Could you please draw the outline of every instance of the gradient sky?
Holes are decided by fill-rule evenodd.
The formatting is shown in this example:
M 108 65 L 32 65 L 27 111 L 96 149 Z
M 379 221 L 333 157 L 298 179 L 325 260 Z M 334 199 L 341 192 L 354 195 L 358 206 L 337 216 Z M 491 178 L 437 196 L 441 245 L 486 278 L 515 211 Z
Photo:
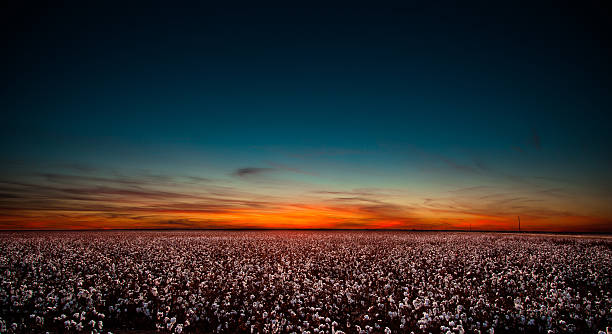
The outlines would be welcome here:
M 453 4 L 439 1 L 411 2 L 385 7 L 346 5 L 322 7 L 255 6 L 217 7 L 204 4 L 170 7 L 156 3 L 87 5 L 88 1 L 39 4 L 16 1 L 2 5 L 3 39 L 0 132 L 0 229 L 167 228 L 366 228 L 514 230 L 520 214 L 523 230 L 612 232 L 611 42 L 607 35 L 611 14 L 607 8 L 583 3 L 577 8 L 511 3 Z

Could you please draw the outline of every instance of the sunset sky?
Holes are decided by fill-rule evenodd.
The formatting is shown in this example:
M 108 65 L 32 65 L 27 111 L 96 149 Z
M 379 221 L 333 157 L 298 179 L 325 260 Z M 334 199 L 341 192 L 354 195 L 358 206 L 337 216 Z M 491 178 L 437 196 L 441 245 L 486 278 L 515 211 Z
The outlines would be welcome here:
M 215 228 L 365 228 L 517 230 L 517 216 L 521 216 L 522 230 L 612 232 L 612 189 L 611 42 L 606 33 L 610 12 L 596 6 L 571 7 L 527 7 L 504 3 L 459 5 L 436 1 L 385 7 L 366 7 L 346 4 L 332 7 L 255 6 L 215 7 L 202 4 L 168 7 L 148 2 L 128 7 L 116 3 L 86 7 L 86 2 L 38 4 L 15 1 L 3 9 L 3 80 L 0 103 L 0 229 Z

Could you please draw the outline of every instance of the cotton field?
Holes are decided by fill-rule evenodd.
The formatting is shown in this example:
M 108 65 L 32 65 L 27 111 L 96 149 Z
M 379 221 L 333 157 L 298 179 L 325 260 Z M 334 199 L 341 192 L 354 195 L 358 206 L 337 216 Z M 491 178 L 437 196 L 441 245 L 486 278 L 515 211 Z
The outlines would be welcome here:
M 122 332 L 137 330 L 168 332 L 323 333 L 481 333 L 528 332 L 559 333 L 599 333 L 612 325 L 612 242 L 607 239 L 482 233 L 429 233 L 338 231 L 129 231 L 121 232 L 0 232 L 0 332 Z

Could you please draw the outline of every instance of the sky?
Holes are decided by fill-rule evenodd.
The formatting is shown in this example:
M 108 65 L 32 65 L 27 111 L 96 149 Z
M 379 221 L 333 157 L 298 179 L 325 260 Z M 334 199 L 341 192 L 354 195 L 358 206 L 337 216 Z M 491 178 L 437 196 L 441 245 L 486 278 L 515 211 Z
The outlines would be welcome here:
M 0 229 L 229 228 L 338 228 L 517 230 L 519 215 L 522 230 L 612 232 L 611 40 L 607 34 L 611 11 L 600 3 L 553 4 L 425 1 L 362 7 L 358 2 L 317 5 L 242 3 L 222 4 L 153 2 L 16 2 L 2 4 L 2 79 L 0 107 Z

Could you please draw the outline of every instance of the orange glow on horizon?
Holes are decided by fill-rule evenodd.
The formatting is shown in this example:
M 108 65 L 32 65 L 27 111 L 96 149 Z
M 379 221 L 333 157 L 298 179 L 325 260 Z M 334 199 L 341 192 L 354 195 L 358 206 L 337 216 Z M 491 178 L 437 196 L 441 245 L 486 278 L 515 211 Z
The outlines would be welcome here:
M 440 212 L 440 210 L 424 210 L 408 213 L 397 212 L 389 213 L 369 211 L 358 205 L 348 205 L 338 206 L 307 204 L 294 204 L 288 203 L 265 209 L 242 207 L 229 209 L 207 210 L 188 209 L 125 210 L 112 214 L 103 211 L 37 210 L 14 210 L 0 214 L 0 224 L 6 230 L 39 229 L 168 229 L 196 229 L 200 228 L 227 229 L 257 228 L 266 229 L 394 229 L 437 230 L 497 230 L 512 231 L 518 228 L 516 215 L 512 217 L 480 214 Z M 573 215 L 551 218 L 534 217 L 526 215 L 521 217 L 522 231 L 557 231 L 580 232 L 599 231 L 606 226 L 605 220 L 595 217 Z

